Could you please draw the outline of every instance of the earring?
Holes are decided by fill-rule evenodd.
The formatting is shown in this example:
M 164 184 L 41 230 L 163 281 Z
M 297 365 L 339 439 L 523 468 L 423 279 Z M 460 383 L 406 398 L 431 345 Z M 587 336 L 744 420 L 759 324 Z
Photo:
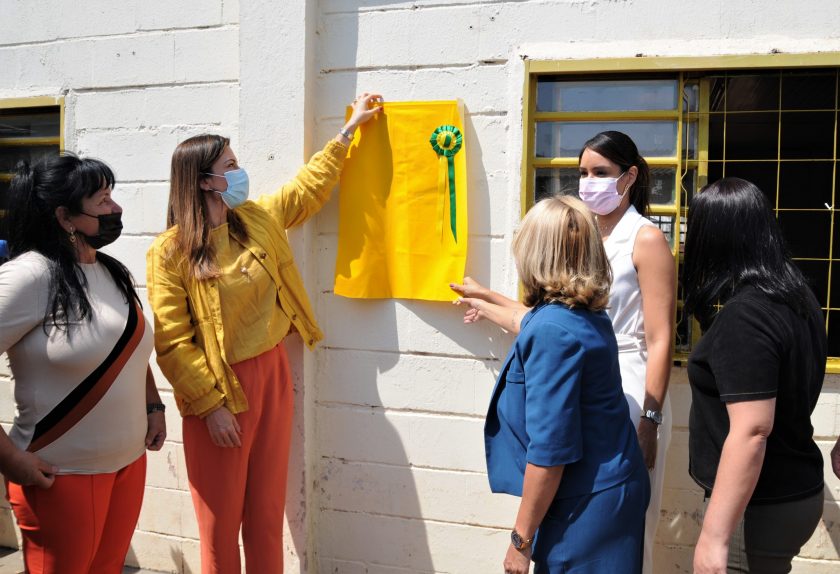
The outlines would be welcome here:
M 75 228 L 73 227 L 72 226 L 69 232 L 69 239 L 72 245 L 76 243 Z

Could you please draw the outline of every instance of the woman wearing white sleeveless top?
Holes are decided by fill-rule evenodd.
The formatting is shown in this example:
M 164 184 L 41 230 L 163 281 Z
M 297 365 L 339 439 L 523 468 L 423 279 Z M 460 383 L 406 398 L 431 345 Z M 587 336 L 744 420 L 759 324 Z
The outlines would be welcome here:
M 663 234 L 654 224 L 639 214 L 647 212 L 650 186 L 650 170 L 631 138 L 620 132 L 609 131 L 600 133 L 585 143 L 579 158 L 581 199 L 596 213 L 605 248 L 612 268 L 613 280 L 608 311 L 618 343 L 622 383 L 631 416 L 647 466 L 651 473 L 651 498 L 646 517 L 644 574 L 653 573 L 653 547 L 660 510 L 665 467 L 665 456 L 670 439 L 672 422 L 667 391 L 671 365 L 675 292 L 675 275 L 673 255 Z M 485 318 L 510 331 L 518 332 L 521 319 L 527 310 L 522 304 L 484 287 L 467 277 L 462 285 L 452 283 L 451 288 L 461 295 L 456 303 L 469 305 L 463 321 L 470 323 Z

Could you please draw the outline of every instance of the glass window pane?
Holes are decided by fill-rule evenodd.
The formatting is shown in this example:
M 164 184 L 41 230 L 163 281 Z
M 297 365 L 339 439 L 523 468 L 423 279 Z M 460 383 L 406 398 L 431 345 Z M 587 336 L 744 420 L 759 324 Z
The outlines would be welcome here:
M 60 128 L 60 116 L 58 107 L 47 107 L 45 108 L 19 108 L 0 110 L 0 138 L 47 137 L 58 137 Z
M 739 159 L 776 159 L 778 155 L 778 112 L 768 113 L 727 114 L 726 121 L 725 160 Z
M 650 203 L 658 205 L 674 205 L 675 201 L 675 195 L 674 191 L 676 175 L 676 168 L 651 168 L 651 175 Z
M 652 222 L 658 226 L 665 236 L 671 248 L 674 249 L 675 227 L 675 217 L 671 215 L 649 215 L 648 218 Z
M 673 121 L 647 121 L 643 122 L 538 122 L 536 128 L 536 156 L 548 158 L 563 157 L 578 157 L 583 144 L 599 132 L 613 130 L 624 132 L 632 138 L 639 149 L 640 154 L 645 157 L 656 156 L 674 157 L 676 153 L 677 123 Z
M 830 301 L 827 301 L 825 294 L 826 288 L 829 284 L 828 277 L 825 278 L 824 284 L 819 292 L 815 289 L 815 293 L 821 305 L 825 307 L 827 303 L 834 309 L 840 308 L 840 281 L 838 281 L 836 275 L 840 270 L 840 262 L 836 259 L 831 262 L 831 272 L 833 276 L 833 280 L 830 284 Z M 828 272 L 828 266 L 826 266 L 826 276 Z M 822 279 L 820 276 L 818 279 Z
M 835 122 L 836 114 L 832 112 L 781 112 L 781 135 L 780 158 L 785 159 L 834 159 L 834 148 Z
M 6 210 L 8 205 L 8 196 L 9 182 L 4 179 L 0 179 L 0 239 L 8 239 L 6 225 L 5 226 L 4 216 L 2 212 Z
M 699 84 L 684 84 L 683 105 L 683 110 L 689 112 L 697 112 L 699 109 Z
M 677 322 L 675 336 L 675 351 L 687 353 L 691 351 L 692 332 L 694 325 L 691 317 L 685 314 L 684 310 L 680 307 L 677 311 Z
M 579 183 L 579 172 L 577 168 L 539 168 L 535 170 L 534 201 L 537 202 L 547 197 L 558 195 L 571 195 L 578 196 Z
M 833 244 L 833 259 L 836 261 L 840 260 L 840 209 L 835 209 L 832 213 L 834 223 L 832 240 Z M 840 297 L 832 302 L 835 307 L 840 308 Z M 835 276 L 835 284 L 840 290 L 840 283 L 837 276 Z M 834 273 L 840 274 L 840 267 L 834 267 L 833 270 Z
M 26 160 L 32 163 L 45 156 L 57 155 L 59 151 L 59 146 L 0 146 L 0 172 L 11 172 L 19 160 Z
M 779 208 L 823 209 L 827 205 L 832 205 L 832 189 L 834 162 L 829 161 L 825 162 L 782 162 L 780 166 L 779 195 Z
M 809 70 L 807 73 L 785 73 L 782 78 L 782 109 L 796 110 L 813 109 L 834 109 L 836 100 L 836 72 L 818 74 Z
M 735 111 L 778 110 L 780 106 L 779 97 L 780 90 L 779 86 L 780 82 L 778 73 L 771 74 L 735 76 L 728 78 L 726 90 L 726 111 Z
M 698 189 L 697 174 L 697 169 L 689 169 L 683 174 L 681 182 L 682 192 L 682 197 L 681 202 L 683 207 L 687 206 Z
M 806 279 L 814 294 L 821 306 L 826 307 L 829 281 L 829 261 L 794 260 L 795 264 L 799 267 Z M 835 301 L 836 304 L 840 304 L 840 301 Z
M 710 162 L 708 165 L 707 184 L 715 182 L 723 177 L 724 163 L 722 162 Z
M 828 314 L 828 326 L 827 337 L 828 341 L 827 349 L 829 357 L 836 357 L 840 356 L 840 311 L 830 311 Z
M 764 194 L 767 198 L 771 207 L 774 207 L 776 203 L 778 162 L 773 161 L 771 162 L 726 162 L 725 169 L 725 177 L 738 177 L 751 182 L 757 186 Z
M 697 159 L 697 149 L 698 127 L 697 122 L 690 122 L 686 124 L 686 136 L 682 143 L 683 145 L 683 157 L 686 159 Z
M 822 211 L 784 211 L 778 212 L 778 220 L 789 248 L 794 258 L 806 258 L 827 259 L 829 255 L 829 250 L 831 215 L 824 207 Z
M 8 192 L 10 184 L 8 180 L 4 179 L 0 179 L 0 210 L 5 210 L 8 205 Z
M 709 129 L 708 160 L 723 160 L 724 136 L 725 116 L 722 114 L 710 114 L 709 119 Z
M 540 77 L 537 83 L 537 111 L 563 111 L 567 112 L 588 111 L 618 111 L 677 110 L 677 101 L 678 81 L 674 79 L 660 80 L 569 81 L 550 77 Z
M 712 112 L 725 111 L 726 79 L 723 77 L 712 77 L 710 80 L 710 93 L 709 110 Z

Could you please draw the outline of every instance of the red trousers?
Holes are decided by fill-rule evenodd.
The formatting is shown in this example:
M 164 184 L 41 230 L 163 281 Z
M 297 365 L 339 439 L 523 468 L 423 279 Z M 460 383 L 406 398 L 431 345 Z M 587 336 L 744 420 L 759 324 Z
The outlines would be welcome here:
M 138 518 L 143 498 L 147 457 L 143 454 L 140 458 L 117 472 L 91 475 L 71 474 L 57 476 L 51 488 L 25 487 L 6 481 L 7 494 L 23 536 L 24 560 L 27 574 L 120 574 Z
M 279 574 L 283 572 L 283 552 L 282 539 L 288 464 L 293 412 L 293 391 L 287 355 L 282 343 L 263 354 L 232 366 L 248 399 L 249 410 L 236 415 L 241 431 L 242 447 L 219 447 L 213 444 L 205 422 L 191 415 L 183 419 L 183 435 L 186 465 L 200 534 L 202 574 L 241 574 L 238 538 L 241 525 L 247 573 L 255 574 Z

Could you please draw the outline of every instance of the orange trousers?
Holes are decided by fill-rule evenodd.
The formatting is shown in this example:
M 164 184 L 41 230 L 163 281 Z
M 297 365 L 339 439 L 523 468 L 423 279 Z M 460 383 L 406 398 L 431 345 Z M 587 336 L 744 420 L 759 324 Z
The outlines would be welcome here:
M 28 574 L 120 574 L 138 518 L 143 498 L 146 468 L 146 454 L 117 472 L 90 475 L 70 474 L 57 476 L 51 488 L 25 487 L 6 481 L 7 496 L 15 515 L 23 536 L 24 563 Z
M 241 574 L 238 538 L 241 525 L 247 573 L 255 574 L 279 574 L 283 572 L 283 525 L 288 464 L 293 412 L 293 388 L 285 347 L 281 344 L 256 357 L 231 365 L 248 399 L 249 410 L 236 415 L 241 431 L 241 447 L 219 447 L 213 444 L 204 421 L 193 415 L 183 418 L 183 437 L 186 463 L 191 491 L 199 528 L 202 574 Z

